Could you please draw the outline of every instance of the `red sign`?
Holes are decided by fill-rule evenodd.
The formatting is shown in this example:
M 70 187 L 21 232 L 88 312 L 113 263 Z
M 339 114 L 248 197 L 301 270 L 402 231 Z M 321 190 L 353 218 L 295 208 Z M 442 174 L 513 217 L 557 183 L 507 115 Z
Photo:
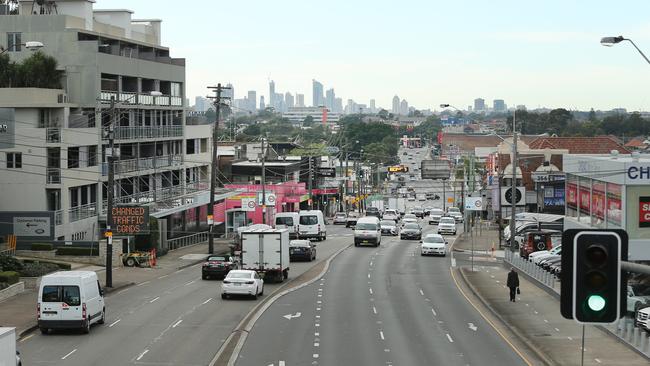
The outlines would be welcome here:
M 592 190 L 591 205 L 593 214 L 598 218 L 604 219 L 605 209 L 605 183 L 594 182 L 593 185 Z
M 650 227 L 650 197 L 646 196 L 640 196 L 639 199 L 639 227 Z
M 437 136 L 437 142 L 438 144 L 442 144 L 443 137 L 443 133 L 442 131 L 438 131 Z
M 566 202 L 569 207 L 571 207 L 576 208 L 578 200 L 577 199 L 577 186 L 574 184 L 567 184 L 567 193 Z
M 611 183 L 607 183 L 607 222 L 619 226 L 621 225 L 621 219 L 622 215 L 621 210 L 622 205 L 621 202 L 621 194 L 622 190 L 620 185 L 615 184 Z
M 581 211 L 587 214 L 591 213 L 590 212 L 590 206 L 591 201 L 590 196 L 590 190 L 587 188 L 580 187 L 579 196 L 580 203 L 580 207 Z

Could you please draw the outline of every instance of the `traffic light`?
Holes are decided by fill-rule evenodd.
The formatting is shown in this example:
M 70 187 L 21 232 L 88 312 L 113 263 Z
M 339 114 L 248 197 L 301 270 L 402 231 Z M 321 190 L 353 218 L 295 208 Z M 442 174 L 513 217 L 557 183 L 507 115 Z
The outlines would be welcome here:
M 594 230 L 569 229 L 564 231 L 562 240 L 563 244 L 562 256 L 561 289 L 561 314 L 568 319 L 574 319 L 580 323 L 614 323 L 626 311 L 626 299 L 627 282 L 625 274 L 621 272 L 621 261 L 626 261 L 628 253 L 628 239 L 626 231 L 609 229 L 603 230 Z

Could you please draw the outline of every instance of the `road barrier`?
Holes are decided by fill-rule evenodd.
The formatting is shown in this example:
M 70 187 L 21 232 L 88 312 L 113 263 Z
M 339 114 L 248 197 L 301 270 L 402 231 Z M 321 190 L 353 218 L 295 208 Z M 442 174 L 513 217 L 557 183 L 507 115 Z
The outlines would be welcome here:
M 207 241 L 209 236 L 209 231 L 203 231 L 205 232 L 200 232 L 193 234 L 181 237 L 167 240 L 169 250 L 173 250 Z

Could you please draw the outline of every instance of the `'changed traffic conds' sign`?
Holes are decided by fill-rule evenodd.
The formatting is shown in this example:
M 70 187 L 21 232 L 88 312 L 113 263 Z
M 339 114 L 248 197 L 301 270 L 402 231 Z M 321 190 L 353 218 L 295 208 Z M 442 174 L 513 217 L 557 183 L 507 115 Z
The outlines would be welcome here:
M 124 235 L 147 234 L 149 231 L 149 208 L 145 206 L 117 206 L 112 209 L 112 227 L 114 234 L 120 235 Z

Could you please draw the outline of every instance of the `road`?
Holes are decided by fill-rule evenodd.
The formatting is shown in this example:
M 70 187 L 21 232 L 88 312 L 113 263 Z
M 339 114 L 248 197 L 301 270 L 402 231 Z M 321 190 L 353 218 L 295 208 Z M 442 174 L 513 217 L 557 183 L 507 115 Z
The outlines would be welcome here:
M 236 366 L 280 365 L 281 360 L 285 366 L 318 364 L 328 365 L 525 365 L 525 363 L 474 309 L 457 289 L 450 271 L 451 257 L 420 257 L 418 242 L 385 237 L 380 248 L 348 248 L 335 258 L 325 276 L 315 283 L 285 296 L 271 306 L 258 321 L 249 335 Z M 456 238 L 449 237 L 450 242 Z
M 25 365 L 126 365 L 131 364 L 154 365 L 207 365 L 236 325 L 258 302 L 244 299 L 224 300 L 220 298 L 220 281 L 202 281 L 199 264 L 113 294 L 106 298 L 107 316 L 106 324 L 93 326 L 88 336 L 75 331 L 58 332 L 47 336 L 36 332 L 18 344 Z M 317 256 L 320 261 L 351 242 L 352 231 L 343 227 L 328 226 L 328 240 L 317 244 Z M 310 268 L 318 262 L 291 263 L 290 278 L 296 277 Z M 268 296 L 280 285 L 267 283 L 264 297 Z

